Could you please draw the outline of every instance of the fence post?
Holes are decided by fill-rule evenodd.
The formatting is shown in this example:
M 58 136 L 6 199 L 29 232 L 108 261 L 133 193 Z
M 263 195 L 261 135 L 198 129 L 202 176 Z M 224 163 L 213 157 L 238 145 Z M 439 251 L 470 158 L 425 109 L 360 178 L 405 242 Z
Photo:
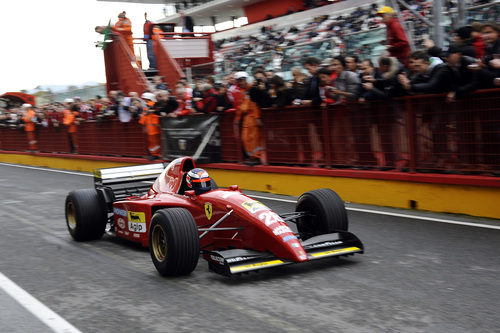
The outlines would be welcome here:
M 325 159 L 325 163 L 327 167 L 331 167 L 332 163 L 331 162 L 331 143 L 330 130 L 330 126 L 328 116 L 328 108 L 327 106 L 323 106 L 321 107 L 322 115 L 323 130 L 324 138 L 324 143 Z
M 406 98 L 405 103 L 406 114 L 407 120 L 407 134 L 409 154 L 409 162 L 410 172 L 415 172 L 416 164 L 416 142 L 415 123 L 415 119 L 413 110 L 410 98 Z

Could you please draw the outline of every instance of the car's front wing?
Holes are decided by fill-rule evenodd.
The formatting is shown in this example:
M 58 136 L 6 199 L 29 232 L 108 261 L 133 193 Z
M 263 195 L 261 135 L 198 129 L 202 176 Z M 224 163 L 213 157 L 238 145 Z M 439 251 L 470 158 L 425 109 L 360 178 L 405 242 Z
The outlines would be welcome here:
M 243 249 L 229 249 L 231 250 L 211 251 L 204 251 L 204 258 L 208 261 L 210 270 L 225 276 L 230 276 L 236 274 L 290 264 L 296 263 L 295 261 L 279 258 L 270 253 Z M 347 255 L 351 255 L 364 252 L 364 247 L 360 240 L 353 234 L 345 231 L 338 232 L 311 237 L 301 243 L 308 257 L 309 261 L 320 259 Z

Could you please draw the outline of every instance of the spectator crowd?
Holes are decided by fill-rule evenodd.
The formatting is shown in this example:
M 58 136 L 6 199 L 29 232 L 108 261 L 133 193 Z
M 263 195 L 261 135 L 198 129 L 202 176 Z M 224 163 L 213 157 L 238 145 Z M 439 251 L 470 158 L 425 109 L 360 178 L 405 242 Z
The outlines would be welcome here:
M 129 92 L 111 91 L 107 97 L 99 97 L 86 101 L 76 98 L 53 104 L 34 107 L 27 105 L 1 110 L 0 117 L 0 126 L 23 127 L 29 133 L 34 126 L 57 127 L 67 126 L 73 152 L 79 151 L 77 144 L 76 130 L 80 123 L 91 120 L 102 121 L 115 118 L 122 122 L 137 121 L 144 126 L 147 136 L 150 159 L 160 158 L 159 118 L 235 111 L 234 135 L 241 138 L 247 165 L 260 164 L 264 159 L 260 129 L 262 125 L 260 110 L 264 108 L 304 105 L 317 106 L 357 104 L 363 105 L 378 100 L 386 100 L 411 95 L 443 93 L 447 102 L 453 103 L 475 90 L 500 87 L 500 26 L 495 22 L 483 22 L 461 27 L 452 32 L 453 42 L 445 49 L 438 48 L 429 40 L 423 41 L 421 49 L 411 52 L 409 43 L 390 6 L 379 9 L 370 8 L 369 15 L 377 15 L 387 27 L 386 53 L 381 56 L 376 63 L 369 59 L 363 59 L 354 54 L 346 54 L 324 59 L 304 57 L 301 65 L 291 69 L 293 79 L 287 82 L 280 75 L 267 68 L 255 68 L 252 73 L 247 73 L 243 67 L 218 81 L 211 77 L 197 77 L 192 87 L 185 78 L 170 87 L 159 77 L 154 78 L 149 89 L 143 92 Z M 358 159 L 351 146 L 356 137 L 347 114 L 338 116 L 333 132 L 344 132 L 337 147 L 344 147 L 334 152 L 342 164 L 350 165 Z M 380 127 L 377 118 L 372 116 L 368 128 L 373 154 L 380 169 L 387 166 L 386 158 L 380 145 Z M 395 166 L 403 170 L 408 162 L 407 151 L 401 150 Z M 436 130 L 437 119 L 432 113 L 426 117 L 430 130 Z M 437 139 L 438 133 L 430 133 L 431 138 Z M 31 134 L 27 136 L 30 142 L 36 141 Z M 500 141 L 498 132 L 492 139 Z M 30 144 L 30 150 L 36 150 L 36 145 Z M 283 36 L 278 36 L 277 42 L 283 41 Z M 363 18 L 366 13 L 360 13 L 358 17 Z M 362 19 L 367 25 L 371 22 Z

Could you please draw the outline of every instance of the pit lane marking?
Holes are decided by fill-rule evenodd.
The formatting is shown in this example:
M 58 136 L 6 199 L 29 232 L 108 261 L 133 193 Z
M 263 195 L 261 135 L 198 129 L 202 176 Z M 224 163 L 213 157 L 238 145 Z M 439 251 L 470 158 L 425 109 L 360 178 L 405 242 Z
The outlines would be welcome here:
M 451 220 L 423 216 L 404 214 L 400 213 L 396 213 L 380 210 L 367 209 L 351 207 L 346 207 L 346 210 L 368 213 L 382 215 L 406 218 L 409 219 L 424 220 L 428 221 L 444 223 L 476 227 L 500 230 L 500 226 L 491 225 L 478 223 L 467 222 L 463 221 Z M 296 203 L 296 200 L 285 199 L 279 198 L 275 198 L 249 194 L 250 197 L 261 199 L 291 203 Z
M 34 297 L 0 272 L 0 288 L 2 289 L 22 306 L 46 325 L 55 332 L 60 333 L 81 333 L 81 331 L 79 330 Z

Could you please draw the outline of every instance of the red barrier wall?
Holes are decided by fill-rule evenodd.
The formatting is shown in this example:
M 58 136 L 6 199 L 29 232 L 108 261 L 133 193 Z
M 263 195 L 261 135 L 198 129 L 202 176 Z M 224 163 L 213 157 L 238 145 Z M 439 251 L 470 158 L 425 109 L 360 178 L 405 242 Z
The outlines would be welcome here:
M 273 18 L 278 17 L 283 15 L 293 6 L 295 11 L 304 10 L 304 5 L 302 0 L 291 0 L 287 1 L 277 0 L 268 0 L 255 3 L 244 7 L 245 16 L 246 16 L 248 20 L 248 24 L 262 21 L 266 19 L 267 15 L 271 15 Z

